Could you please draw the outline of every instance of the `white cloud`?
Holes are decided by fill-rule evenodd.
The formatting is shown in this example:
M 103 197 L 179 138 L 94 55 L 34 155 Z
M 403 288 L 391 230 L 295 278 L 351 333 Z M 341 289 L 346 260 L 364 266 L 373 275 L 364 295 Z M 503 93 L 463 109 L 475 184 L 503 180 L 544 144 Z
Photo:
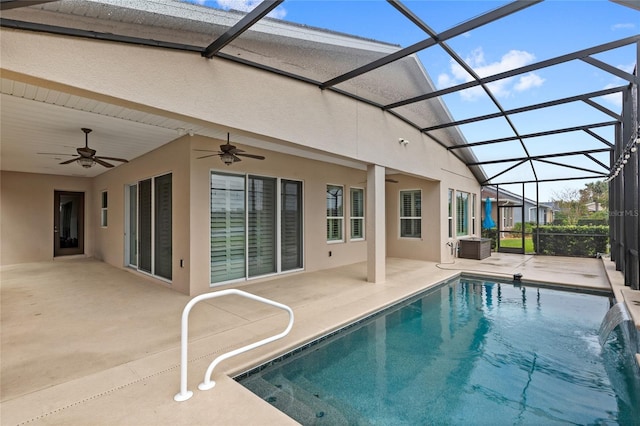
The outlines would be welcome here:
M 517 50 L 512 50 L 503 55 L 499 61 L 488 63 L 482 48 L 477 48 L 464 60 L 474 71 L 478 76 L 483 77 L 497 74 L 524 66 L 531 63 L 535 60 L 535 56 L 529 52 Z M 517 79 L 513 78 L 504 79 L 488 84 L 489 88 L 496 97 L 509 97 L 513 91 L 525 91 L 542 85 L 546 81 L 534 73 L 530 73 Z M 443 73 L 438 76 L 438 82 L 439 88 L 448 87 L 473 80 L 472 76 L 465 71 L 459 64 L 451 59 L 450 68 L 450 73 Z M 459 92 L 464 100 L 475 100 L 485 92 L 480 86 Z
M 514 90 L 521 92 L 535 87 L 539 87 L 543 84 L 545 80 L 536 74 L 530 73 L 519 78 L 517 83 L 514 86 Z
M 635 62 L 630 62 L 629 64 L 623 65 L 619 65 L 616 67 L 630 74 L 632 74 L 636 65 Z
M 225 10 L 231 9 L 245 12 L 249 12 L 262 2 L 262 0 L 216 0 L 219 7 Z M 283 7 L 278 7 L 271 11 L 267 16 L 272 18 L 281 19 L 286 16 L 286 11 Z M 197 0 L 202 1 L 204 0 Z
M 610 104 L 618 108 L 617 110 L 620 111 L 622 107 L 622 94 L 620 93 L 613 93 L 615 94 L 606 95 L 602 97 L 605 100 Z M 612 87 L 617 87 L 620 85 L 613 84 L 609 84 L 604 87 L 604 89 L 614 88 Z
M 611 29 L 614 31 L 619 30 L 633 29 L 637 26 L 635 24 L 631 23 L 620 23 L 612 25 Z

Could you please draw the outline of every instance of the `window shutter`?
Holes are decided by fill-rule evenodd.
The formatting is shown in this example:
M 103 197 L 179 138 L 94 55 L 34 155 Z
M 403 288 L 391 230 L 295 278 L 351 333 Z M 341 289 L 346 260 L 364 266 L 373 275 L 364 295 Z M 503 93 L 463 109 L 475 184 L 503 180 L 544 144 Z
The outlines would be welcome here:
M 154 260 L 154 274 L 170 280 L 172 277 L 172 174 L 168 174 L 154 178 L 155 190 L 154 205 L 155 209 Z
M 281 182 L 281 270 L 284 271 L 302 268 L 302 219 L 303 215 L 302 206 L 302 182 L 283 180 Z
M 139 190 L 139 224 L 138 228 L 139 236 L 139 249 L 138 268 L 148 273 L 152 273 L 152 252 L 151 248 L 152 234 L 152 192 L 151 179 L 147 179 L 139 182 L 138 186 Z
M 211 174 L 211 282 L 215 283 L 245 277 L 245 218 L 244 177 L 216 174 Z
M 249 180 L 248 195 L 248 264 L 250 277 L 276 272 L 276 179 L 250 176 Z

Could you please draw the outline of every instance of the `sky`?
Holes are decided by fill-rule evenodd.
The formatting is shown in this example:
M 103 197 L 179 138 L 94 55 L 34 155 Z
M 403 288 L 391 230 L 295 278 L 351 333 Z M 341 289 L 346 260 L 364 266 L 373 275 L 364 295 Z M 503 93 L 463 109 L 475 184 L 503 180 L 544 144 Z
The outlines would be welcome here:
M 445 41 L 480 77 L 494 74 L 635 35 L 640 34 L 640 11 L 605 0 L 547 0 L 504 18 Z M 358 36 L 406 47 L 427 38 L 426 34 L 410 22 L 384 0 L 340 1 L 336 0 L 287 0 L 269 15 L 278 19 Z M 582 61 L 573 61 L 568 63 L 538 70 L 490 84 L 489 88 L 504 110 L 624 85 L 625 80 Z M 573 151 L 586 148 L 603 148 L 603 144 L 583 131 L 543 138 L 525 138 L 525 150 L 518 141 L 479 147 L 473 150 L 480 161 L 500 158 Z M 584 103 L 573 104 L 513 115 L 512 123 L 520 135 L 599 122 L 611 121 L 611 117 Z M 408 0 L 402 2 L 430 27 L 439 33 L 470 19 L 505 5 L 508 1 L 456 1 Z M 437 45 L 417 54 L 437 89 L 468 82 L 472 78 Z M 496 106 L 481 88 L 477 87 L 442 97 L 454 120 L 458 120 L 499 111 Z M 515 135 L 508 122 L 501 118 L 459 127 L 469 143 Z M 637 59 L 634 44 L 593 56 L 628 73 L 632 73 Z M 587 180 L 540 184 L 540 202 L 556 198 L 562 192 L 583 188 Z M 210 7 L 248 11 L 259 4 L 260 0 L 189 0 Z M 538 177 L 570 177 L 580 173 L 565 167 L 537 164 Z M 530 166 L 521 166 L 495 179 L 503 182 L 534 179 Z M 621 95 L 595 99 L 599 104 L 617 113 L 621 112 Z M 565 161 L 577 166 L 601 170 L 594 162 L 583 157 L 570 157 L 556 161 Z M 506 169 L 511 164 L 485 165 L 485 172 L 490 177 Z M 611 126 L 593 131 L 599 135 L 613 141 L 613 130 Z M 526 185 L 525 196 L 535 199 L 535 185 Z M 598 160 L 608 163 L 608 153 L 594 155 Z M 522 185 L 505 187 L 513 192 L 522 193 Z

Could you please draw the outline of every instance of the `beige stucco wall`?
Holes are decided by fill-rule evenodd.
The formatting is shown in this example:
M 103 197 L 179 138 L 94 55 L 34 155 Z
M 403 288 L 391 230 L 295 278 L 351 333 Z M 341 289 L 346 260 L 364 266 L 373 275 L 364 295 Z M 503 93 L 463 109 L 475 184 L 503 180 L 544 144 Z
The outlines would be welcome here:
M 85 254 L 92 255 L 95 240 L 94 229 L 99 217 L 99 209 L 97 219 L 89 207 L 93 201 L 91 179 L 75 177 L 2 171 L 0 175 L 0 264 L 5 265 L 52 260 L 54 256 L 54 190 L 80 192 L 85 193 L 85 214 L 84 218 L 85 228 L 84 242 Z
M 452 154 L 415 128 L 377 108 L 312 85 L 220 59 L 206 60 L 196 54 L 146 47 L 1 29 L 2 75 L 20 81 L 42 84 L 66 92 L 230 131 L 249 133 L 257 139 L 340 156 L 363 167 L 358 169 L 252 148 L 251 152 L 262 153 L 268 158 L 263 162 L 248 159 L 231 167 L 233 171 L 302 180 L 304 184 L 305 234 L 305 270 L 317 270 L 367 260 L 367 243 L 362 241 L 331 244 L 326 243 L 325 188 L 327 183 L 345 185 L 345 208 L 348 204 L 349 186 L 366 187 L 366 166 L 372 164 L 400 171 L 398 184 L 386 184 L 387 255 L 438 261 L 447 261 L 447 188 L 479 194 L 479 185 L 467 167 Z M 109 227 L 99 228 L 99 196 L 94 195 L 87 213 L 93 228 L 92 255 L 120 267 L 124 265 L 124 185 L 141 179 L 169 172 L 173 173 L 173 263 L 174 289 L 195 294 L 209 290 L 209 174 L 211 170 L 231 171 L 217 159 L 196 160 L 195 148 L 216 147 L 221 143 L 199 136 L 185 137 L 99 176 L 87 185 L 94 194 L 109 190 Z M 423 189 L 423 238 L 417 241 L 398 238 L 399 189 Z M 92 51 L 91 62 L 79 57 L 78 52 Z M 410 140 L 408 145 L 398 144 L 399 137 Z M 179 267 L 179 260 L 184 258 L 184 268 Z M 15 215 L 6 222 L 19 219 Z
M 192 294 L 198 294 L 209 290 L 210 274 L 210 172 L 247 174 L 303 181 L 304 245 L 304 257 L 303 261 L 306 271 L 319 270 L 367 260 L 366 241 L 350 241 L 348 236 L 349 202 L 349 187 L 365 188 L 366 172 L 346 167 L 255 148 L 251 148 L 250 153 L 265 156 L 265 161 L 247 159 L 226 167 L 217 156 L 206 159 L 196 159 L 204 154 L 193 149 L 216 149 L 223 141 L 197 136 L 192 138 L 191 165 L 191 254 L 190 263 L 192 278 Z M 345 241 L 340 243 L 327 243 L 326 238 L 326 184 L 344 185 L 345 231 Z
M 387 237 L 387 256 L 414 259 L 436 261 L 440 261 L 440 254 L 438 250 L 442 218 L 439 206 L 439 183 L 437 182 L 423 180 L 408 176 L 393 176 L 399 183 L 387 183 L 386 221 Z M 400 238 L 400 192 L 405 190 L 421 190 L 422 224 L 422 238 Z
M 109 195 L 109 222 L 106 228 L 101 227 L 96 222 L 94 257 L 118 267 L 125 267 L 125 186 L 139 181 L 168 173 L 172 173 L 172 231 L 173 237 L 172 257 L 173 259 L 171 288 L 185 293 L 189 292 L 190 280 L 189 267 L 180 267 L 180 259 L 189 260 L 190 215 L 188 206 L 190 197 L 189 144 L 189 137 L 187 136 L 165 145 L 147 154 L 115 168 L 94 178 L 93 182 L 94 200 L 91 210 L 99 218 L 101 192 L 107 190 Z
M 232 130 L 237 129 L 269 139 L 284 141 L 373 164 L 440 181 L 447 176 L 447 170 L 472 178 L 470 170 L 452 154 L 415 128 L 376 107 L 358 102 L 329 90 L 322 91 L 316 86 L 218 58 L 207 60 L 197 54 L 125 44 L 2 29 L 0 40 L 3 55 L 2 68 L 6 76 L 23 81 L 40 81 L 57 88 L 131 107 L 182 117 L 189 117 L 197 122 L 214 124 Z M 92 61 L 79 58 L 77 52 L 92 52 Z M 410 141 L 405 147 L 397 142 L 401 137 Z

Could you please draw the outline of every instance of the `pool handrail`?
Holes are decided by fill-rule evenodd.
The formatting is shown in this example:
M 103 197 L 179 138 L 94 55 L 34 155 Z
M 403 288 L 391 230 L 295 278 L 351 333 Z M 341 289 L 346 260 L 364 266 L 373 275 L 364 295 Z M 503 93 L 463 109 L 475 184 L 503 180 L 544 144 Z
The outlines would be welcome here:
M 189 314 L 194 305 L 201 301 L 228 295 L 237 295 L 273 306 L 280 309 L 287 311 L 289 315 L 289 322 L 285 330 L 278 334 L 264 339 L 223 354 L 214 359 L 205 372 L 204 381 L 197 387 L 201 390 L 207 390 L 215 387 L 215 381 L 210 380 L 214 368 L 222 361 L 234 356 L 282 338 L 288 334 L 293 326 L 294 316 L 292 309 L 286 305 L 237 289 L 228 289 L 204 294 L 195 297 L 188 302 L 183 311 L 181 322 L 181 363 L 180 392 L 174 396 L 174 400 L 180 402 L 185 401 L 193 396 L 193 392 L 187 389 L 188 353 L 187 349 L 188 343 L 188 320 Z

